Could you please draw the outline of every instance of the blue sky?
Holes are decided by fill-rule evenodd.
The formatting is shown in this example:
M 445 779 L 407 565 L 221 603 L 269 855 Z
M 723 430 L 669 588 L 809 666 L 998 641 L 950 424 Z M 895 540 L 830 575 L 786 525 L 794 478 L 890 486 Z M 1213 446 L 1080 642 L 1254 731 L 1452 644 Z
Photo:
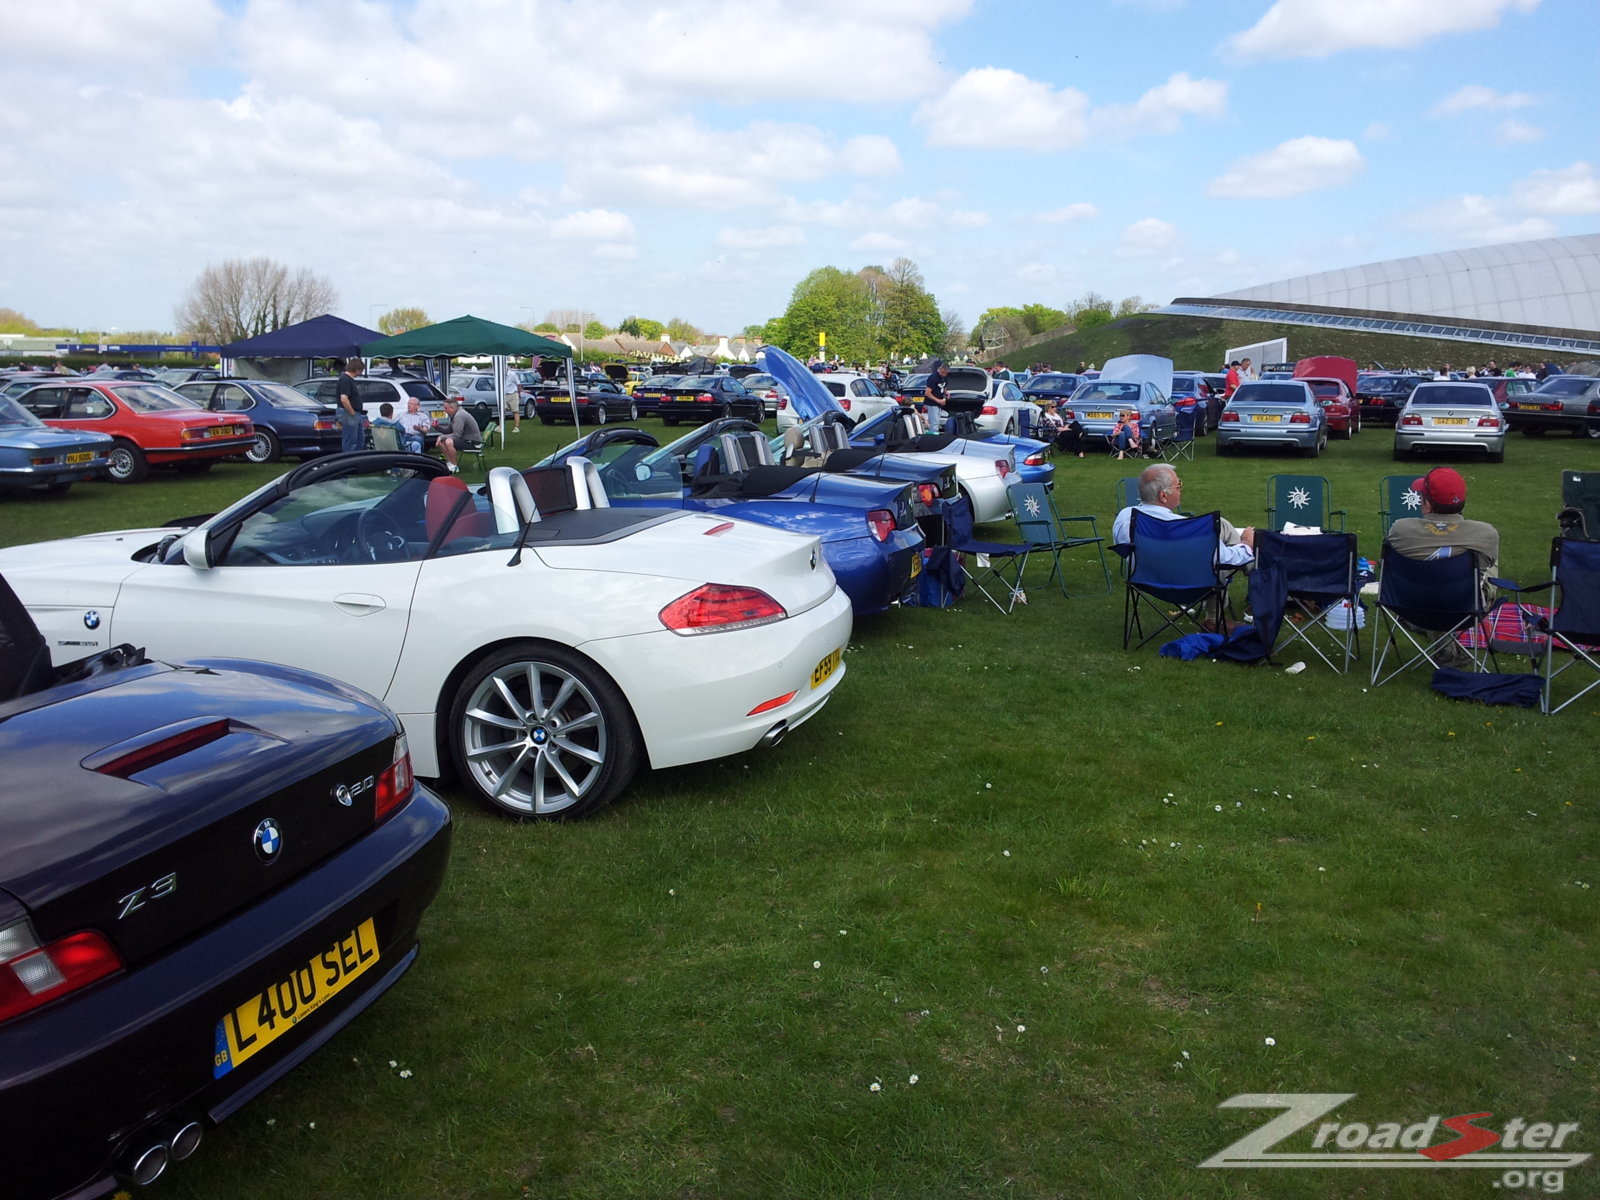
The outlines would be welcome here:
M 98 0 L 0 0 L 8 51 L 0 98 L 0 302 L 48 326 L 166 330 L 186 289 L 206 264 L 260 255 L 325 274 L 340 293 L 339 314 L 369 325 L 385 308 L 418 304 L 439 320 L 470 312 L 510 323 L 585 308 L 610 325 L 633 313 L 731 334 L 782 312 L 795 283 L 813 269 L 914 259 L 941 305 L 970 323 L 993 304 L 1067 304 L 1088 290 L 1157 303 L 1408 254 L 1600 230 L 1600 128 L 1594 96 L 1600 12 L 1593 0 L 815 0 L 705 0 L 664 5 L 622 0 L 419 0 L 404 4 L 328 0 L 146 0 L 116 7 Z

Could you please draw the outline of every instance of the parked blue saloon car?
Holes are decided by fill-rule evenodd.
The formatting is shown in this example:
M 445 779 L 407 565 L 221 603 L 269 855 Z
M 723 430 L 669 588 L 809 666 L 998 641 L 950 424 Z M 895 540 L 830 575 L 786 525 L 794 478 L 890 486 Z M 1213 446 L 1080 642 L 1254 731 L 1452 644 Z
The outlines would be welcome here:
M 1297 450 L 1306 457 L 1317 457 L 1326 446 L 1328 435 L 1326 414 L 1310 385 L 1300 380 L 1250 381 L 1240 386 L 1228 401 L 1220 417 L 1216 432 L 1216 455 L 1225 456 L 1244 446 L 1276 447 Z
M 0 488 L 42 488 L 55 493 L 65 492 L 77 481 L 96 477 L 104 473 L 108 465 L 108 451 L 115 440 L 106 434 L 50 428 L 12 398 L 0 397 Z
M 407 743 L 396 715 L 363 693 L 304 671 L 228 658 L 170 666 L 125 645 L 58 668 L 27 611 L 0 579 L 0 887 L 0 1128 L 5 1131 L 4 1194 L 11 1200 L 87 1200 L 128 1184 L 147 1184 L 197 1149 L 205 1133 L 305 1060 L 403 976 L 418 954 L 418 923 L 443 880 L 450 840 L 449 810 L 412 778 Z
M 820 538 L 823 555 L 858 616 L 884 611 L 905 594 L 920 568 L 924 538 L 916 520 L 914 487 L 911 483 L 828 473 L 814 468 L 763 466 L 748 471 L 730 460 L 724 435 L 752 435 L 765 445 L 766 435 L 752 422 L 736 419 L 714 421 L 667 445 L 642 430 L 623 426 L 600 430 L 556 451 L 535 466 L 556 466 L 578 456 L 594 462 L 610 503 L 617 506 L 668 507 L 723 514 Z
M 247 413 L 255 428 L 255 439 L 244 458 L 253 463 L 271 463 L 286 455 L 307 458 L 340 451 L 341 439 L 335 409 L 288 385 L 266 381 L 231 378 L 180 383 L 172 389 L 209 411 Z

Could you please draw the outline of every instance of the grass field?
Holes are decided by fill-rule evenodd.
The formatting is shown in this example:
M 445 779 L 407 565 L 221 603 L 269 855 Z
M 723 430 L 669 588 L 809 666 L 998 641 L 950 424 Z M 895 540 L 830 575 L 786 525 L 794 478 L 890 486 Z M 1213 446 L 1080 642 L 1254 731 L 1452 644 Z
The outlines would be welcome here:
M 1039 585 L 1011 618 L 970 600 L 954 611 L 905 609 L 857 624 L 844 683 L 828 709 L 773 751 L 647 775 L 596 820 L 568 825 L 516 825 L 458 802 L 454 861 L 411 976 L 314 1059 L 218 1130 L 150 1194 L 271 1200 L 311 1197 L 792 1198 L 833 1197 L 1488 1197 L 1500 1179 L 1494 1172 L 1200 1170 L 1195 1166 L 1274 1114 L 1217 1108 L 1244 1092 L 1355 1092 L 1331 1120 L 1414 1123 L 1435 1114 L 1585 1123 L 1564 1149 L 1596 1150 L 1596 801 L 1592 764 L 1600 699 L 1553 718 L 1438 699 L 1421 674 L 1372 692 L 1363 676 L 1173 661 L 1120 649 L 1121 593 L 1063 598 Z M 1369 430 L 1316 460 L 1213 457 L 1209 440 L 1181 467 L 1187 507 L 1258 523 L 1272 472 L 1326 474 L 1367 556 L 1379 550 L 1377 479 L 1394 472 L 1388 430 Z M 142 486 L 84 485 L 63 498 L 0 498 L 0 541 L 12 543 L 212 511 L 276 471 L 228 464 L 198 482 L 160 474 Z M 1470 513 L 1500 526 L 1505 575 L 1542 578 L 1565 466 L 1592 466 L 1600 446 L 1550 438 L 1511 441 L 1503 466 L 1465 462 Z M 1061 511 L 1096 513 L 1108 532 L 1114 480 L 1133 464 L 1058 459 Z M 491 460 L 524 465 L 568 432 L 529 425 Z M 1571 1195 L 1600 1193 L 1593 1161 L 1563 1179 Z

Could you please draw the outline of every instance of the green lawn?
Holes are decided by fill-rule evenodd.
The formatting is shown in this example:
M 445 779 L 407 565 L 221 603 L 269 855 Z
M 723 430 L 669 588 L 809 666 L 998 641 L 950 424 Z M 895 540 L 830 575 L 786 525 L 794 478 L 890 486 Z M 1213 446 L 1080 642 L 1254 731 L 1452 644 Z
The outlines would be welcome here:
M 411 976 L 313 1060 L 217 1131 L 150 1193 L 177 1197 L 926 1198 L 958 1197 L 1451 1197 L 1493 1194 L 1494 1172 L 1196 1170 L 1271 1114 L 1217 1109 L 1242 1092 L 1356 1092 L 1337 1120 L 1413 1122 L 1467 1112 L 1586 1123 L 1596 1104 L 1596 801 L 1591 757 L 1600 699 L 1553 718 L 1438 699 L 1421 675 L 1369 692 L 1364 677 L 1172 661 L 1120 649 L 1121 593 L 1064 600 L 1039 579 L 1011 618 L 971 601 L 952 611 L 907 609 L 858 623 L 836 700 L 774 751 L 647 775 L 596 820 L 568 825 L 515 825 L 458 802 L 454 861 Z M 1318 459 L 1214 458 L 1208 439 L 1182 471 L 1186 506 L 1261 522 L 1269 473 L 1326 474 L 1367 556 L 1378 552 L 1377 479 L 1394 472 L 1388 430 L 1369 430 Z M 140 487 L 81 486 L 65 497 L 0 499 L 0 541 L 17 542 L 213 510 L 276 472 L 229 464 L 199 482 L 159 474 Z M 1505 574 L 1542 577 L 1565 467 L 1592 465 L 1600 448 L 1585 441 L 1514 439 L 1501 466 L 1464 462 L 1472 514 L 1501 527 Z M 1058 459 L 1062 511 L 1096 513 L 1108 532 L 1114 480 L 1132 463 Z M 524 464 L 566 432 L 527 425 L 494 460 Z M 1572 1195 L 1596 1194 L 1600 1167 L 1589 1162 L 1564 1180 Z M 1597 1149 L 1587 1123 L 1565 1148 Z

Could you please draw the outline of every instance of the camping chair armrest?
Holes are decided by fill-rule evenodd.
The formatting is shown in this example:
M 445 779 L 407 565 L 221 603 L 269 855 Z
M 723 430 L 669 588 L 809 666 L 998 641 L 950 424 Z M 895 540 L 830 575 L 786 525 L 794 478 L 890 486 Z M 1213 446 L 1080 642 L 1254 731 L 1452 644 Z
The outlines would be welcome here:
M 1341 533 L 1345 532 L 1345 519 L 1348 514 L 1348 510 L 1329 510 L 1328 515 L 1331 525 L 1333 521 L 1333 518 L 1337 518 L 1337 531 Z
M 1504 578 L 1490 577 L 1487 581 L 1498 589 L 1519 594 L 1528 594 L 1544 591 L 1554 586 L 1554 579 L 1543 583 L 1524 587 Z
M 1097 533 L 1096 517 L 1092 515 L 1081 515 L 1079 516 L 1067 516 L 1058 518 L 1061 524 L 1065 525 L 1070 522 L 1088 522 L 1093 530 Z

